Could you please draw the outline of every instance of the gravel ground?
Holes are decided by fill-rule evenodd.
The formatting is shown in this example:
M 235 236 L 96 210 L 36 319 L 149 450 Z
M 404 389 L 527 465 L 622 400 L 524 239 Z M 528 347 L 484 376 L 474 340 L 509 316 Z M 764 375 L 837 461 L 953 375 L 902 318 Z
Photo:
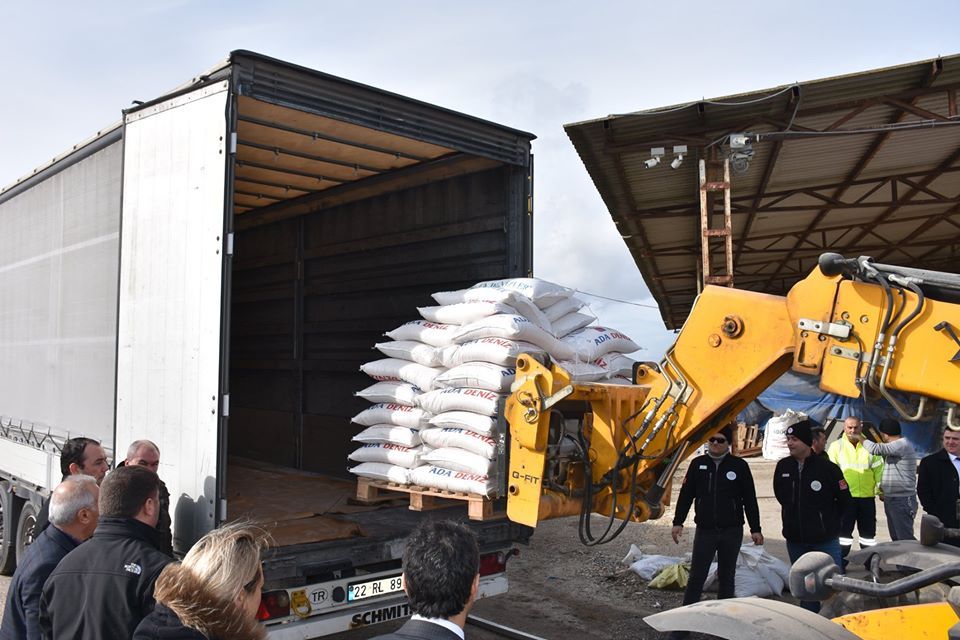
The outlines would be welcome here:
M 576 517 L 543 522 L 538 528 L 530 545 L 522 548 L 520 555 L 511 560 L 507 571 L 510 581 L 510 593 L 479 601 L 472 612 L 476 615 L 544 638 L 576 638 L 584 640 L 650 639 L 665 637 L 642 622 L 645 616 L 679 606 L 682 599 L 682 593 L 652 589 L 620 562 L 633 543 L 645 552 L 679 556 L 691 550 L 693 533 L 692 513 L 688 518 L 685 534 L 678 546 L 670 540 L 671 508 L 661 519 L 640 524 L 630 524 L 619 538 L 606 545 L 588 548 L 579 543 Z M 750 462 L 757 487 L 766 549 L 772 554 L 788 562 L 785 545 L 780 534 L 780 508 L 771 494 L 774 463 L 752 458 Z M 390 623 L 330 637 L 340 640 L 359 640 L 381 634 L 398 627 L 400 623 Z M 500 636 L 468 626 L 470 640 L 495 640 Z M 886 541 L 886 524 L 882 508 L 878 508 L 878 539 Z M 9 578 L 0 578 L 0 594 L 5 594 Z M 604 520 L 596 517 L 594 531 L 598 532 Z M 783 600 L 791 601 L 788 593 Z

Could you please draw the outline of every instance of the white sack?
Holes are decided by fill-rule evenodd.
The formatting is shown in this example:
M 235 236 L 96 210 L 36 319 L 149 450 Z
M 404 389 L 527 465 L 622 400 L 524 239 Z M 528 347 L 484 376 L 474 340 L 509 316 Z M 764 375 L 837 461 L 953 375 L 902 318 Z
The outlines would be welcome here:
M 367 443 L 349 454 L 348 458 L 356 462 L 379 462 L 409 468 L 415 468 L 419 463 L 422 447 L 413 448 L 391 443 Z
M 595 316 L 578 312 L 572 312 L 551 323 L 552 331 L 553 335 L 561 339 L 571 333 L 588 325 L 597 320 Z
M 430 414 L 420 408 L 391 403 L 378 403 L 352 417 L 352 422 L 365 426 L 370 426 L 378 424 L 389 424 L 416 429 L 428 424 Z
M 489 337 L 464 343 L 456 347 L 449 348 L 451 351 L 444 350 L 444 366 L 451 368 L 469 362 L 484 362 L 513 368 L 519 355 L 525 353 L 533 355 L 542 355 L 546 353 L 543 348 L 528 342 L 517 341 L 498 337 Z
M 541 309 L 545 309 L 560 300 L 572 296 L 574 290 L 537 278 L 511 278 L 509 279 L 491 280 L 478 283 L 464 291 L 476 292 L 486 290 L 496 290 L 514 293 L 532 301 Z M 441 304 L 452 304 L 437 297 L 443 294 L 434 294 L 434 298 Z M 462 300 L 454 300 L 458 303 Z
M 762 455 L 764 459 L 779 460 L 790 455 L 786 442 L 786 428 L 807 418 L 806 414 L 788 409 L 783 415 L 774 417 L 769 420 L 765 427 L 762 446 Z
M 487 475 L 451 470 L 429 465 L 425 465 L 409 471 L 410 482 L 415 485 L 445 490 L 453 492 L 474 494 L 485 496 L 492 494 L 495 488 L 494 484 Z
M 418 307 L 418 310 L 424 319 L 434 322 L 446 324 L 463 325 L 495 314 L 515 314 L 519 311 L 503 302 L 478 301 L 438 306 Z
M 434 381 L 434 388 L 477 388 L 500 392 L 508 392 L 517 372 L 514 368 L 501 366 L 483 362 L 470 362 L 453 368 L 437 376 Z
M 516 315 L 494 315 L 469 324 L 459 328 L 454 336 L 454 341 L 460 344 L 489 337 L 498 337 L 512 340 L 529 342 L 540 347 L 556 359 L 573 360 L 576 353 L 572 347 L 559 340 L 543 329 L 538 327 L 522 316 Z
M 418 341 L 408 340 L 402 340 L 378 343 L 374 347 L 389 358 L 408 360 L 427 367 L 438 367 L 442 366 L 439 349 Z
M 489 416 L 496 416 L 502 395 L 488 390 L 472 388 L 449 388 L 426 392 L 416 398 L 417 405 L 431 414 L 438 414 L 450 411 L 467 411 Z
M 633 367 L 636 361 L 618 352 L 610 352 L 593 361 L 593 364 L 606 370 L 610 378 L 618 376 L 630 379 L 633 374 Z
M 403 427 L 390 424 L 375 424 L 363 430 L 352 438 L 353 441 L 364 443 L 391 443 L 408 447 L 415 447 L 421 444 L 421 441 L 418 430 L 407 427 Z
M 409 383 L 423 389 L 430 389 L 434 380 L 442 371 L 442 369 L 429 367 L 406 360 L 395 358 L 387 358 L 365 363 L 359 369 L 372 378 L 379 381 L 400 381 Z
M 562 343 L 576 355 L 568 357 L 558 357 L 558 359 L 577 359 L 583 361 L 591 362 L 610 352 L 627 353 L 637 351 L 640 347 L 624 334 L 616 330 L 601 326 L 588 326 L 573 332 L 562 339 Z
M 394 340 L 412 340 L 422 342 L 435 347 L 444 347 L 453 343 L 452 337 L 458 328 L 457 325 L 430 322 L 426 320 L 414 320 L 404 324 L 384 334 Z
M 434 427 L 443 428 L 455 428 L 464 429 L 485 435 L 491 435 L 496 432 L 497 423 L 496 418 L 467 411 L 448 411 L 436 415 L 429 420 L 429 424 Z
M 414 385 L 407 383 L 395 381 L 386 381 L 384 382 L 378 382 L 363 390 L 355 393 L 355 395 L 373 403 L 394 403 L 409 406 L 416 406 L 415 398 L 422 393 L 421 389 Z
M 757 546 L 751 542 L 741 546 L 736 565 L 735 582 L 735 597 L 762 597 L 779 596 L 787 585 L 789 577 L 789 566 L 781 560 L 768 553 L 763 546 Z M 718 568 L 716 563 L 712 563 L 705 584 L 705 590 L 716 590 L 717 586 L 716 582 Z
M 462 471 L 480 475 L 490 475 L 493 469 L 493 461 L 471 452 L 455 447 L 441 447 L 433 450 L 419 457 L 423 463 L 428 464 L 456 471 Z
M 497 442 L 491 437 L 464 429 L 454 428 L 426 428 L 419 433 L 423 442 L 435 448 L 456 447 L 469 451 L 488 459 L 492 459 L 496 456 Z
M 543 310 L 544 314 L 551 323 L 553 323 L 568 314 L 578 311 L 585 306 L 584 302 L 575 296 L 571 296 L 560 300 L 553 304 Z
M 650 554 L 645 554 L 633 543 L 630 550 L 626 556 L 621 562 L 630 566 L 630 570 L 646 581 L 651 581 L 663 568 L 685 562 L 684 558 Z
M 569 373 L 573 381 L 580 382 L 593 382 L 600 381 L 608 377 L 608 373 L 605 369 L 594 364 L 569 360 L 561 360 L 556 363 Z
M 412 471 L 403 467 L 383 463 L 371 462 L 364 462 L 350 469 L 350 473 L 363 477 L 401 484 L 407 484 L 409 480 L 409 473 Z

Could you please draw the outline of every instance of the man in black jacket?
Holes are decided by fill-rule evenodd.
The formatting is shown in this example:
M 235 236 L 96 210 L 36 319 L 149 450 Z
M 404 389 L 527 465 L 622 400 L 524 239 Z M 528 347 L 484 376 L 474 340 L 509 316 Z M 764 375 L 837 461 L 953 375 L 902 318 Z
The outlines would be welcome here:
M 82 542 L 91 537 L 97 525 L 99 489 L 95 478 L 87 475 L 70 475 L 53 490 L 49 503 L 50 525 L 45 529 L 29 547 L 25 556 L 19 564 L 11 582 L 0 628 L 0 640 L 41 640 L 38 618 L 42 589 L 46 580 L 61 560 Z
M 755 487 L 751 472 L 746 461 L 729 453 L 732 434 L 730 427 L 725 427 L 708 439 L 708 453 L 692 459 L 682 484 L 673 521 L 672 537 L 677 544 L 682 536 L 683 525 L 692 504 L 696 503 L 695 518 L 695 530 L 691 568 L 683 601 L 684 605 L 698 602 L 702 595 L 703 586 L 715 554 L 718 562 L 718 598 L 734 598 L 736 562 L 743 539 L 744 512 L 749 523 L 752 541 L 759 546 L 763 544 Z
M 396 632 L 379 636 L 373 640 L 463 640 L 466 618 L 476 598 L 479 585 L 479 551 L 475 534 L 464 525 L 450 521 L 426 520 L 408 537 L 403 558 L 403 571 L 404 587 L 414 616 Z
M 842 566 L 839 536 L 842 515 L 851 496 L 842 472 L 837 465 L 814 454 L 812 448 L 811 423 L 806 419 L 787 428 L 786 433 L 790 456 L 779 461 L 775 469 L 773 484 L 776 498 L 781 505 L 783 533 L 791 563 L 809 551 L 821 551 L 830 555 L 838 566 Z M 818 613 L 820 602 L 807 601 L 799 604 L 807 609 Z
M 39 621 L 43 639 L 97 640 L 111 638 L 130 638 L 139 622 L 154 608 L 153 592 L 155 580 L 170 558 L 158 550 L 156 525 L 159 512 L 159 480 L 157 475 L 139 466 L 121 467 L 108 475 L 101 486 L 100 503 L 100 521 L 92 538 L 66 555 L 47 580 L 41 597 Z
M 917 494 L 924 511 L 939 518 L 945 527 L 955 528 L 960 527 L 960 432 L 946 429 L 942 436 L 943 449 L 925 457 L 920 462 L 917 474 Z M 960 547 L 960 540 L 943 540 L 948 544 Z
M 98 485 L 101 484 L 109 467 L 107 455 L 103 448 L 98 441 L 84 437 L 78 437 L 67 440 L 61 449 L 60 464 L 62 480 L 72 475 L 87 475 L 93 477 Z M 42 501 L 34 528 L 34 537 L 39 536 L 49 525 L 49 507 L 50 497 Z

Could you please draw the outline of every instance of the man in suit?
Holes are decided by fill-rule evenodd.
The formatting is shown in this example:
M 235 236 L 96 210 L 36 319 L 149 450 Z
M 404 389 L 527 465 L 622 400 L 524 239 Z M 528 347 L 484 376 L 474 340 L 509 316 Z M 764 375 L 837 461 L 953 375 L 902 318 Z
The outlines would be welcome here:
M 479 581 L 479 551 L 475 534 L 464 525 L 449 521 L 426 520 L 408 538 L 403 560 L 404 587 L 414 616 L 395 632 L 380 636 L 373 640 L 464 640 L 464 628 L 467 616 L 477 596 Z
M 939 518 L 945 527 L 956 528 L 960 525 L 958 515 L 960 496 L 960 431 L 945 429 L 942 438 L 943 449 L 922 459 L 917 472 L 917 494 L 924 511 Z M 944 540 L 949 544 L 960 547 L 960 540 Z
M 18 566 L 9 589 L 0 632 L 0 640 L 41 640 L 41 635 L 38 620 L 41 595 L 44 583 L 62 559 L 81 543 L 91 537 L 97 525 L 99 490 L 96 478 L 86 475 L 76 474 L 67 476 L 53 491 L 49 503 L 49 516 L 50 524 L 29 547 L 22 563 Z

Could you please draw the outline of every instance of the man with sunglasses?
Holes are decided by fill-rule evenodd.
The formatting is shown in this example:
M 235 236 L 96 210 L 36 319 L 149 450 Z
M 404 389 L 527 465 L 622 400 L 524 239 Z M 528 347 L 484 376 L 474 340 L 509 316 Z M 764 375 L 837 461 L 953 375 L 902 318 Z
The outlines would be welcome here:
M 683 602 L 684 605 L 698 602 L 701 597 L 704 583 L 715 554 L 718 562 L 719 598 L 734 598 L 736 562 L 743 539 L 744 512 L 749 523 L 752 541 L 759 546 L 763 543 L 754 481 L 747 462 L 730 454 L 731 428 L 726 426 L 709 438 L 707 453 L 692 459 L 682 485 L 676 507 L 671 535 L 675 543 L 679 543 L 683 530 L 683 524 L 692 504 L 696 503 L 695 518 L 695 529 L 691 567 Z

